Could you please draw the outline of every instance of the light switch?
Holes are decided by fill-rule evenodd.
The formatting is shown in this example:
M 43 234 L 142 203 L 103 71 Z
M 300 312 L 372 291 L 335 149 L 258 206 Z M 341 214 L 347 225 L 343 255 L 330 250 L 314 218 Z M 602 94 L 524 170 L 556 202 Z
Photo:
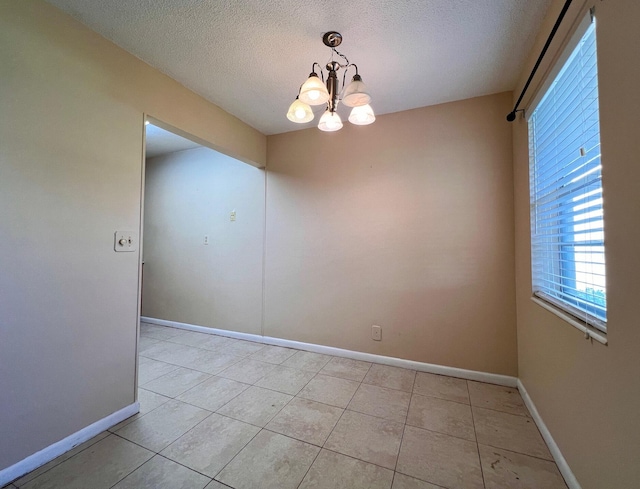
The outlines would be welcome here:
M 114 235 L 114 250 L 117 252 L 132 252 L 137 250 L 138 244 L 138 236 L 137 232 L 133 231 L 116 231 Z
M 232 210 L 230 214 L 230 221 L 236 221 L 236 211 L 234 210 Z

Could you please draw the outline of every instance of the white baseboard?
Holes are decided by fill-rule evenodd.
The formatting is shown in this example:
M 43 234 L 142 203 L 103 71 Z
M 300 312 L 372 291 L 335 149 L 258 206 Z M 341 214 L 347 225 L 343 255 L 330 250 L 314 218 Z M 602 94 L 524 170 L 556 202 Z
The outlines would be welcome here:
M 141 317 L 139 321 L 152 324 L 223 336 L 266 344 L 292 348 L 307 351 L 371 362 L 425 372 L 455 377 L 511 387 L 517 387 L 517 377 L 470 370 L 433 364 L 343 349 L 332 347 L 252 334 L 231 331 L 148 317 Z
M 51 445 L 0 471 L 0 487 L 30 472 L 81 444 L 131 416 L 139 412 L 139 403 L 135 402 L 105 417 L 82 429 Z
M 518 389 L 529 411 L 549 449 L 569 489 L 581 489 L 580 485 L 552 436 L 546 425 L 542 419 L 521 380 L 517 379 L 517 385 Z

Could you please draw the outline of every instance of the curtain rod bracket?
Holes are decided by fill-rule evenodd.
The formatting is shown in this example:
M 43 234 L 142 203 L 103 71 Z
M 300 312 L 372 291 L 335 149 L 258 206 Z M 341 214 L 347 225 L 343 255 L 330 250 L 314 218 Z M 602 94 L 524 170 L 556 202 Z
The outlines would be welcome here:
M 522 112 L 522 116 L 524 119 L 525 115 L 525 109 L 516 109 L 507 115 L 506 118 L 507 121 L 512 122 L 516 119 L 516 116 L 517 112 Z

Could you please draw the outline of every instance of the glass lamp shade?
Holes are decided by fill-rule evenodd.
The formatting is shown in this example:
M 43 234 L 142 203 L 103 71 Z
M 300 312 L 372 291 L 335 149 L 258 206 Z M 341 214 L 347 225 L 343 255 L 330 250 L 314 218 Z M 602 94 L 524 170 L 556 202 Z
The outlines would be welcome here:
M 291 121 L 297 123 L 305 123 L 311 121 L 314 117 L 313 113 L 310 106 L 296 98 L 289 108 L 287 114 L 287 118 Z
M 326 103 L 329 99 L 330 95 L 325 85 L 315 73 L 312 73 L 307 80 L 302 86 L 300 90 L 299 99 L 303 102 L 309 105 L 321 105 Z
M 327 109 L 319 121 L 318 128 L 323 131 L 330 132 L 339 130 L 344 126 L 338 114 Z
M 368 90 L 359 75 L 355 75 L 352 81 L 344 90 L 342 98 L 342 103 L 347 106 L 352 107 L 359 107 L 368 104 L 371 100 Z
M 367 125 L 372 123 L 376 120 L 373 110 L 370 105 L 366 104 L 366 105 L 354 107 L 351 112 L 348 119 L 352 124 L 359 125 Z

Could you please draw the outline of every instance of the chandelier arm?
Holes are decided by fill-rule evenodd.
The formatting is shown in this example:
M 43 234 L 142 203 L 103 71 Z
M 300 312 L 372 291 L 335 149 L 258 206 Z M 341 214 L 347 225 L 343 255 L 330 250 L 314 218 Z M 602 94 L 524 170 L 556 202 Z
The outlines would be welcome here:
M 315 61 L 312 65 L 312 72 L 315 73 L 315 66 L 317 65 L 319 69 L 321 78 L 324 84 L 324 82 L 325 82 L 322 68 L 320 64 L 316 62 Z
M 344 90 L 346 86 L 346 78 L 348 70 L 351 65 L 347 65 L 347 66 L 344 71 L 343 78 L 342 89 L 344 92 Z

